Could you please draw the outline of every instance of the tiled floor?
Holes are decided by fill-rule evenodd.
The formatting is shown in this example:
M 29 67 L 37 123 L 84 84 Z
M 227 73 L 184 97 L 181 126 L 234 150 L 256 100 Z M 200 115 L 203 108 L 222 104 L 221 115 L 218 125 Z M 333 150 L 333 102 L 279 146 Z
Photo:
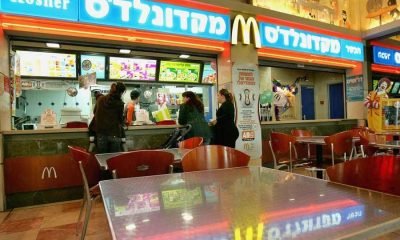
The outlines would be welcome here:
M 60 239 L 64 240 L 77 239 L 76 232 L 76 223 L 80 208 L 81 201 L 72 201 L 48 205 L 44 205 L 26 208 L 14 209 L 8 212 L 0 212 L 0 240 L 55 240 Z M 102 240 L 111 239 L 102 201 L 97 199 L 92 212 L 87 231 L 86 239 L 91 239 Z
M 14 209 L 7 212 L 0 212 L 0 240 L 64 240 L 77 239 L 76 232 L 76 223 L 80 208 L 81 201 L 70 201 L 61 203 Z M 93 208 L 86 235 L 86 239 L 97 240 L 105 240 L 112 239 L 110 233 L 102 201 L 101 199 L 97 199 Z M 377 239 L 383 240 L 396 239 L 400 239 L 400 230 L 399 232 L 391 233 Z M 299 168 L 294 171 L 300 174 L 308 175 L 304 169 Z

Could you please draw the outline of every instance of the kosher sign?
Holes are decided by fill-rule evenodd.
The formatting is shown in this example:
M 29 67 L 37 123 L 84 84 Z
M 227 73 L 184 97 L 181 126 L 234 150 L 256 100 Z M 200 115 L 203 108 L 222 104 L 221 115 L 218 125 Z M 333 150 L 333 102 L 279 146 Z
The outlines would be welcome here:
M 259 24 L 261 39 L 261 43 L 263 47 L 269 47 L 313 54 L 358 61 L 363 61 L 364 59 L 363 43 L 348 40 L 327 35 L 324 35 L 283 26 L 268 23 L 264 22 L 260 22 Z
M 348 101 L 362 101 L 364 100 L 363 81 L 363 76 L 361 75 L 357 75 L 359 76 L 351 76 L 346 78 L 346 96 Z
M 32 16 L 47 18 L 59 19 L 61 20 L 78 21 L 78 0 L 1 0 L 1 12 L 2 12 Z
M 235 98 L 237 114 L 237 120 L 236 124 L 239 130 L 239 137 L 236 142 L 236 148 L 246 153 L 251 156 L 251 159 L 261 159 L 261 129 L 259 121 L 258 112 L 259 86 L 259 74 L 257 65 L 253 64 L 234 64 L 232 70 L 232 81 L 233 91 Z
M 230 16 L 222 14 L 194 9 L 146 0 L 1 0 L 1 11 L 8 13 L 64 20 L 74 21 L 119 27 L 166 33 L 225 41 L 229 41 L 230 35 Z
M 400 67 L 400 50 L 398 50 L 387 48 L 377 46 L 373 46 L 373 59 L 374 63 L 392 66 L 399 67 Z

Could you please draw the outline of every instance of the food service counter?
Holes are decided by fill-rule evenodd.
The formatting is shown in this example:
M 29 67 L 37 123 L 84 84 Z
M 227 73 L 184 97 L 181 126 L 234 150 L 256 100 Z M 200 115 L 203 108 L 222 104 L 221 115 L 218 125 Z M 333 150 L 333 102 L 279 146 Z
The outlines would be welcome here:
M 6 199 L 6 208 L 11 208 L 69 200 L 82 198 L 81 179 L 79 169 L 71 161 L 68 151 L 68 145 L 74 145 L 87 148 L 89 145 L 88 129 L 71 129 L 63 128 L 61 129 L 29 130 L 6 131 L 1 133 L 3 140 L 4 162 L 4 175 Z M 157 148 L 166 141 L 176 126 L 156 126 L 132 126 L 126 131 L 127 145 L 129 150 L 140 149 L 152 149 Z

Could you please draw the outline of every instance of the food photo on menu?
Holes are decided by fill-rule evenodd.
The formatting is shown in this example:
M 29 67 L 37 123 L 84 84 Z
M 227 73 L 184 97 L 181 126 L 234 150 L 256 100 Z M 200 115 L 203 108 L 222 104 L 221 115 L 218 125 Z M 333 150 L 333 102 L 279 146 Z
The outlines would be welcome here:
M 22 76 L 32 76 L 55 77 L 59 77 L 72 78 L 76 77 L 76 54 L 52 53 L 43 52 L 21 51 L 17 51 L 17 55 L 19 56 L 20 60 L 20 67 Z
M 156 60 L 146 59 L 124 58 L 114 57 L 110 57 L 110 79 L 120 79 L 137 80 L 141 80 L 154 81 L 156 76 L 156 72 L 157 62 Z
M 198 63 L 173 62 L 170 61 L 161 61 L 160 65 L 160 69 L 159 80 L 162 81 L 186 82 L 198 83 L 200 74 L 200 69 L 201 65 Z

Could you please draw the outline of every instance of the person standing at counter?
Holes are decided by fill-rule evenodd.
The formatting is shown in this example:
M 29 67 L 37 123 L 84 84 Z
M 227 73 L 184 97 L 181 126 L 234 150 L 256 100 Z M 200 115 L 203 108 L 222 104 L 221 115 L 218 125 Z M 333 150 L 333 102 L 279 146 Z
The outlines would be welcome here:
M 180 105 L 178 121 L 179 125 L 191 124 L 192 127 L 190 131 L 187 133 L 186 138 L 197 137 L 203 137 L 203 142 L 205 145 L 210 143 L 211 137 L 211 132 L 209 127 L 204 117 L 204 106 L 199 97 L 195 93 L 190 91 L 185 91 L 182 95 L 184 103 Z
M 128 126 L 132 124 L 132 123 L 135 119 L 135 106 L 138 102 L 139 101 L 140 91 L 139 91 L 135 89 L 131 91 L 130 95 L 131 101 L 128 102 L 125 109 L 124 108 L 125 122 L 127 126 Z
M 221 89 L 218 93 L 217 100 L 221 104 L 216 114 L 217 118 L 216 120 L 211 121 L 211 125 L 214 125 L 214 139 L 213 144 L 221 145 L 230 147 L 235 149 L 235 142 L 239 135 L 239 132 L 235 124 L 234 119 L 234 113 L 235 111 L 233 102 L 233 98 L 230 92 L 225 89 Z
M 121 149 L 122 140 L 125 136 L 123 127 L 124 123 L 123 112 L 124 114 L 124 103 L 122 100 L 122 96 L 126 89 L 125 85 L 122 82 L 112 83 L 110 91 L 107 95 L 99 97 L 96 103 L 95 110 L 95 128 L 97 139 L 97 147 L 98 153 L 119 152 L 123 149 Z

